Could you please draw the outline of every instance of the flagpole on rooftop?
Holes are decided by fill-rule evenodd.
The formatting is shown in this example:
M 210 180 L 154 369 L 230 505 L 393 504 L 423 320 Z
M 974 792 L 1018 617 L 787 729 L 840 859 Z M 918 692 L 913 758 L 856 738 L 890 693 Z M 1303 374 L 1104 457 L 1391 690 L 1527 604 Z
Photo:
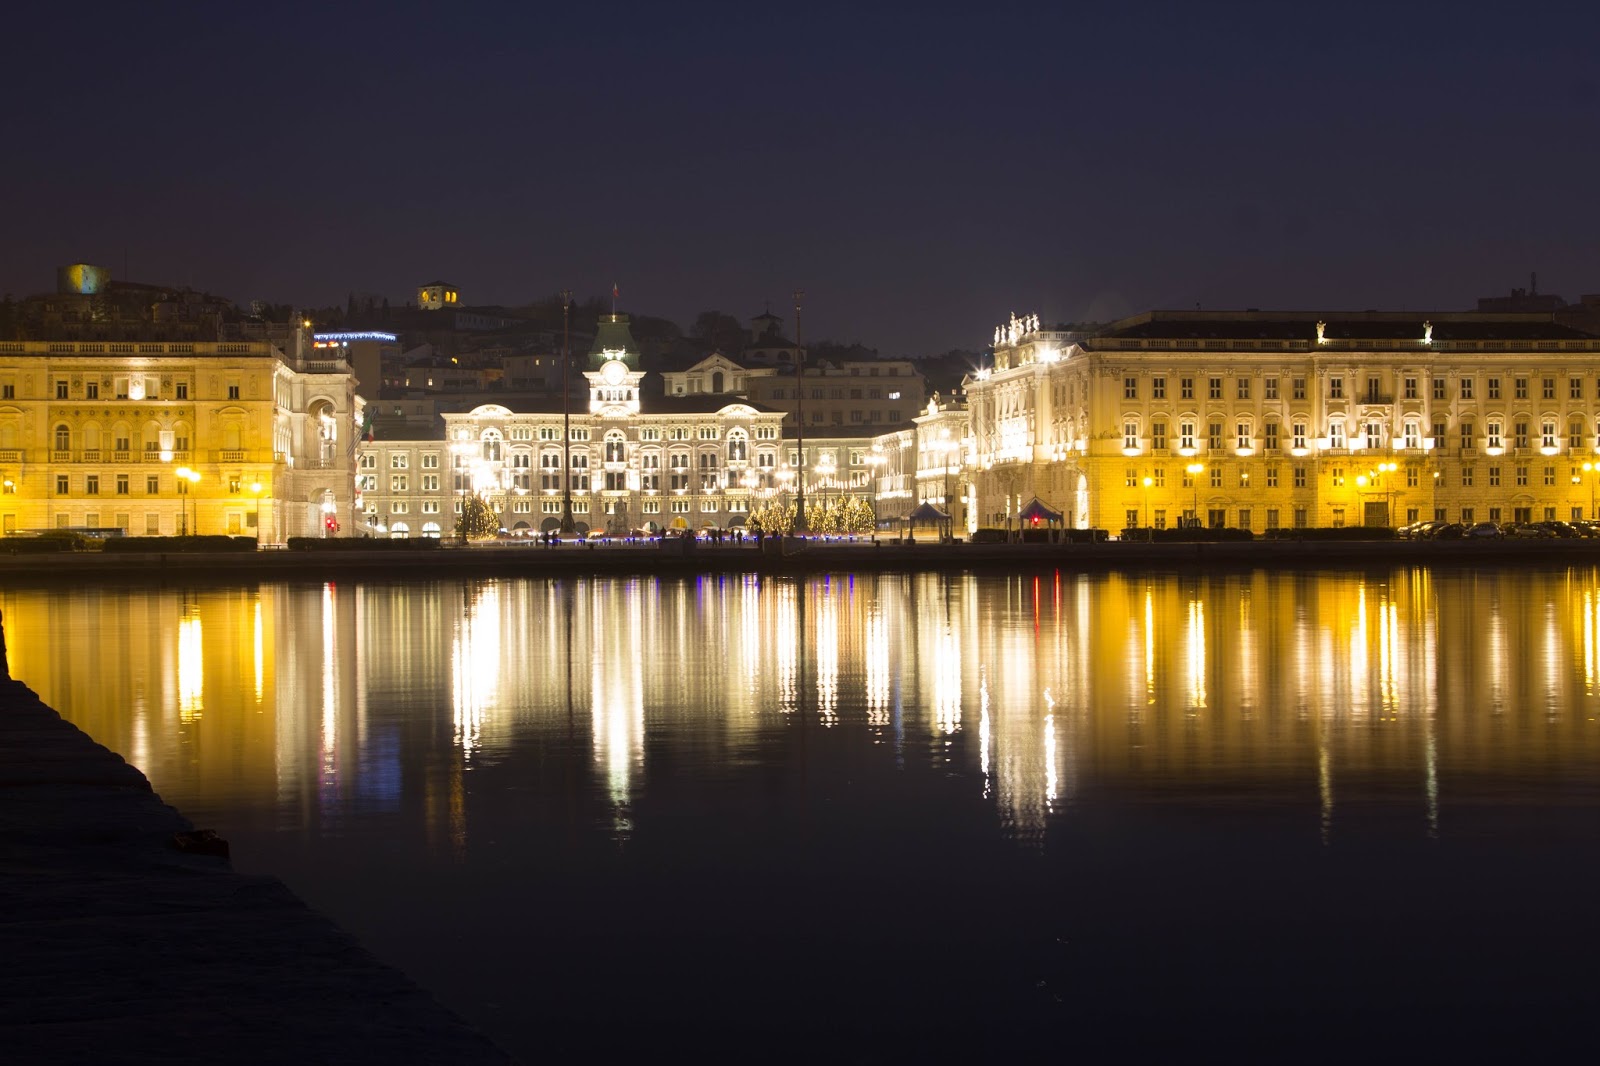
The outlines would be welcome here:
M 560 292 L 563 311 L 562 383 L 563 403 L 563 467 L 562 471 L 563 503 L 562 516 L 559 528 L 560 535 L 569 536 L 576 532 L 572 514 L 570 453 L 570 388 L 569 384 L 570 366 L 570 320 L 571 290 L 565 289 Z
M 807 532 L 805 508 L 805 488 L 806 466 L 804 444 L 804 412 L 803 408 L 805 355 L 801 327 L 802 303 L 805 294 L 803 290 L 794 290 L 793 297 L 795 306 L 797 407 L 797 443 L 798 447 L 796 477 L 797 494 L 795 515 L 792 530 L 796 535 Z

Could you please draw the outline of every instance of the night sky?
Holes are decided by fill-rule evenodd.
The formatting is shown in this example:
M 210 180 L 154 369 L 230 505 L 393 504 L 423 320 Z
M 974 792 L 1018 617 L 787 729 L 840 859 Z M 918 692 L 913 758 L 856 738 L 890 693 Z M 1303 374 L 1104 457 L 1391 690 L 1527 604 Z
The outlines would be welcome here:
M 1451 309 L 1529 282 L 1569 298 L 1600 289 L 1595 202 L 1600 163 L 1600 5 L 1479 4 L 883 5 L 584 4 L 18 5 L 6 15 L 4 205 L 0 293 L 49 291 L 57 264 L 85 259 L 137 280 L 193 285 L 237 299 L 341 306 L 351 290 L 403 302 L 435 277 L 459 284 L 466 302 L 524 302 L 567 286 L 592 297 L 620 284 L 623 309 L 689 322 L 699 310 L 789 313 L 789 291 L 806 289 L 806 336 L 867 343 L 895 355 L 981 347 L 1009 310 L 1052 320 L 1106 319 L 1155 307 Z

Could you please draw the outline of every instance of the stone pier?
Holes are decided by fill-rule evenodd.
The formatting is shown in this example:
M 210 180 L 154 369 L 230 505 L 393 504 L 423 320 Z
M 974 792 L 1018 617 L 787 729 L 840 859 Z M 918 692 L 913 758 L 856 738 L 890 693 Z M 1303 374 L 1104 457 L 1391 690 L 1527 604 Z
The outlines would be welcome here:
M 9 1063 L 142 1063 L 194 1061 L 240 1063 L 505 1063 L 512 1060 L 395 970 L 380 963 L 331 922 L 311 910 L 276 879 L 240 875 L 230 868 L 223 840 L 199 831 L 159 798 L 141 773 L 66 721 L 5 671 L 4 636 L 0 626 L 0 1058 Z

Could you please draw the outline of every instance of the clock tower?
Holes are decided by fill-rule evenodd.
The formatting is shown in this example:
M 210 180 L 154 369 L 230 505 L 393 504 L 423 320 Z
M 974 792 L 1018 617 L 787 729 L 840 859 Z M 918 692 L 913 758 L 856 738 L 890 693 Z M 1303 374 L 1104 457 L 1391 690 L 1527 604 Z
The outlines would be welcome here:
M 628 315 L 613 312 L 600 316 L 594 345 L 590 353 L 591 368 L 584 373 L 590 384 L 590 413 L 605 418 L 629 418 L 640 413 L 640 382 L 645 373 L 639 369 L 639 350 L 628 326 Z

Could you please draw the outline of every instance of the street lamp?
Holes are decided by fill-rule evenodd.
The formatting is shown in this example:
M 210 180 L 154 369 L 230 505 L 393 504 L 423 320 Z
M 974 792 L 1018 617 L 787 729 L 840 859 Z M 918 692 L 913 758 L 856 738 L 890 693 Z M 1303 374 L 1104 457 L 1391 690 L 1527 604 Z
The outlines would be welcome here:
M 888 459 L 876 445 L 866 458 L 869 470 L 870 486 L 870 507 L 872 515 L 872 535 L 875 541 L 878 524 L 877 502 L 879 489 L 878 485 L 879 471 Z
M 1197 528 L 1200 524 L 1198 508 L 1198 477 L 1206 469 L 1204 464 L 1196 462 L 1188 465 L 1185 469 L 1190 477 L 1193 490 L 1193 502 L 1191 523 Z
M 250 488 L 255 500 L 254 519 L 256 546 L 258 551 L 261 543 L 260 512 L 261 495 L 264 487 L 258 480 L 251 484 Z
M 568 381 L 570 366 L 569 328 L 570 322 L 571 290 L 562 290 L 560 294 L 562 299 L 563 313 L 562 387 L 563 391 L 563 441 L 562 464 L 563 507 L 559 530 L 562 537 L 571 537 L 575 532 L 571 501 L 570 392 Z M 465 500 L 463 500 L 463 519 L 465 516 Z M 463 526 L 463 543 L 466 535 Z
M 201 475 L 196 471 L 186 466 L 178 468 L 175 472 L 176 476 L 186 482 L 190 487 L 185 494 L 193 498 L 193 486 L 199 482 Z M 181 504 L 180 509 L 180 516 L 183 523 L 183 530 L 181 534 L 185 536 L 190 535 L 190 525 L 187 519 L 187 513 Z M 192 503 L 194 514 L 194 526 L 197 533 L 198 520 L 197 503 Z

